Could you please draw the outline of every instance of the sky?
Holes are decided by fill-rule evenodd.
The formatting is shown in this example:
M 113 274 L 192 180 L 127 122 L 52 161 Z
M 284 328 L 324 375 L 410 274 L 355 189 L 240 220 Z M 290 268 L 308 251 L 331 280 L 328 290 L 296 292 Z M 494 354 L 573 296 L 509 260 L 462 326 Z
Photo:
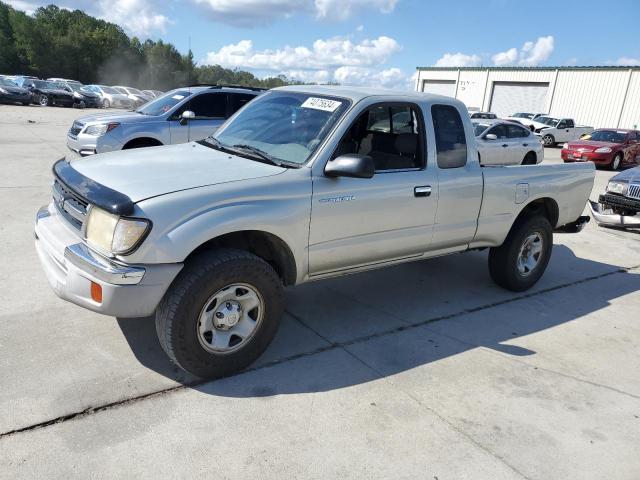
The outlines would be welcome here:
M 392 88 L 412 89 L 416 66 L 511 66 L 640 65 L 640 0 L 525 2 L 521 0 L 473 0 L 441 1 L 415 0 L 162 0 L 61 0 L 54 3 L 62 8 L 77 9 L 120 25 L 129 35 L 171 42 L 184 53 L 190 45 L 198 64 L 219 64 L 225 67 L 248 70 L 261 77 L 283 74 L 290 78 L 308 82 L 336 82 L 347 85 L 371 85 Z M 16 8 L 29 12 L 52 2 L 35 0 L 3 0 Z

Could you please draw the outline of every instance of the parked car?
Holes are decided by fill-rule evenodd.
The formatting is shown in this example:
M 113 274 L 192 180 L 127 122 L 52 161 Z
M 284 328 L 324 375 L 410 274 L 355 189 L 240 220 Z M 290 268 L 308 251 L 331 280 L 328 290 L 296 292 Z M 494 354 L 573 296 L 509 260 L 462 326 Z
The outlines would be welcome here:
M 163 92 L 156 90 L 142 90 L 142 93 L 153 98 L 155 98 L 162 95 L 165 92 Z
M 598 165 L 606 166 L 614 170 L 624 166 L 640 164 L 640 131 L 619 129 L 598 129 L 580 139 L 565 143 L 561 151 L 561 156 L 564 162 L 590 161 Z
M 536 127 L 533 127 L 533 123 L 539 118 L 548 115 L 545 113 L 535 113 L 519 112 L 511 115 L 511 116 L 504 118 L 507 120 L 514 121 L 519 123 L 529 128 L 533 131 Z
M 72 93 L 74 100 L 74 106 L 80 108 L 101 108 L 102 106 L 101 97 L 97 94 L 85 88 L 83 84 L 77 81 L 69 80 L 58 80 L 54 82 L 68 92 Z
M 129 109 L 133 107 L 133 101 L 128 96 L 121 93 L 111 87 L 102 85 L 87 85 L 83 88 L 100 96 L 101 101 L 103 108 L 108 108 L 112 107 Z
M 598 202 L 589 201 L 592 215 L 598 224 L 602 225 L 629 228 L 627 227 L 640 227 L 640 166 L 627 170 L 616 175 L 610 179 L 604 194 L 600 195 Z
M 544 160 L 544 149 L 540 139 L 525 127 L 508 121 L 474 121 L 473 123 L 481 165 L 528 165 L 540 163 Z
M 275 335 L 284 309 L 283 287 L 456 252 L 489 248 L 489 274 L 498 285 L 514 291 L 528 290 L 541 278 L 551 257 L 554 230 L 577 231 L 591 218 L 581 216 L 594 181 L 594 167 L 591 163 L 481 168 L 471 122 L 461 101 L 437 95 L 339 87 L 298 85 L 274 89 L 251 101 L 212 136 L 202 141 L 162 148 L 110 153 L 68 162 L 63 159 L 54 164 L 53 202 L 36 213 L 35 245 L 49 282 L 60 297 L 91 310 L 121 318 L 154 315 L 161 345 L 176 365 L 202 378 L 221 377 L 243 368 L 260 356 Z M 392 120 L 402 110 L 412 120 L 411 129 Z M 368 129 L 385 116 L 390 128 L 386 131 Z
M 470 110 L 469 115 L 472 120 L 479 119 L 498 119 L 497 115 L 495 113 L 489 112 L 475 111 L 471 111 Z
M 533 132 L 542 139 L 544 146 L 549 147 L 562 143 L 579 139 L 582 135 L 590 133 L 595 129 L 592 127 L 580 125 L 576 125 L 573 119 L 569 118 L 558 118 L 541 116 L 531 123 L 534 128 Z
M 72 107 L 74 103 L 74 99 L 73 94 L 54 83 L 43 80 L 34 79 L 25 79 L 22 85 L 32 93 L 32 102 L 44 106 L 59 106 Z
M 29 81 L 38 80 L 40 80 L 38 78 L 34 76 L 24 75 L 13 75 L 15 76 L 10 76 L 4 77 L 12 81 L 19 86 L 24 88 L 24 84 Z
M 112 87 L 119 92 L 127 96 L 131 99 L 133 103 L 136 108 L 146 103 L 154 98 L 153 96 L 147 95 L 137 89 L 131 87 L 119 86 Z
M 20 103 L 24 105 L 28 105 L 32 103 L 32 95 L 29 90 L 18 86 L 13 82 L 5 78 L 0 78 L 0 103 Z
M 262 92 L 262 89 L 214 87 L 194 87 L 182 89 L 177 89 L 155 99 L 132 112 L 109 114 L 94 114 L 78 118 L 72 125 L 67 136 L 67 146 L 74 152 L 82 156 L 124 149 L 183 143 L 196 140 L 201 140 L 210 135 L 229 117 L 238 109 Z

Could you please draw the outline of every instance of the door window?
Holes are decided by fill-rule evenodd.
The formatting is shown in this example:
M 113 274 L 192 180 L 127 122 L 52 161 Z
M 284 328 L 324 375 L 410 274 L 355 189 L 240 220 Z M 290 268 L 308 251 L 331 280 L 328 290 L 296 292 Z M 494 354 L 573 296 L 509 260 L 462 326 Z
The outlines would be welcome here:
M 383 105 L 372 106 L 359 116 L 341 140 L 332 157 L 333 158 L 350 153 L 370 156 L 374 161 L 376 172 L 380 172 L 423 168 L 425 164 L 423 151 L 424 139 L 421 126 L 419 122 L 420 114 L 413 105 Z
M 453 168 L 457 168 L 465 166 L 467 161 L 467 147 L 464 126 L 459 113 L 457 109 L 449 105 L 433 105 L 431 110 L 436 140 L 437 159 L 438 167 L 444 169 Z
M 486 133 L 489 134 L 494 134 L 499 140 L 508 138 L 508 133 L 506 125 L 501 124 L 493 127 Z
M 529 131 L 515 125 L 510 125 L 507 127 L 508 133 L 508 137 L 511 138 L 519 138 L 528 137 L 529 135 Z
M 176 115 L 179 117 L 183 112 L 189 110 L 194 112 L 196 120 L 203 119 L 222 119 L 226 117 L 226 95 L 218 92 L 216 93 L 204 93 L 193 98 L 176 111 Z

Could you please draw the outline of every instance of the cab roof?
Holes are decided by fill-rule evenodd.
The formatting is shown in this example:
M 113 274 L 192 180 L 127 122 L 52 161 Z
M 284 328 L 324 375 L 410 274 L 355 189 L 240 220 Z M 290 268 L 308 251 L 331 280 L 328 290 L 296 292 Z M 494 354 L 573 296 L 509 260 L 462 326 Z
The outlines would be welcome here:
M 388 97 L 401 97 L 409 101 L 422 102 L 429 99 L 437 101 L 458 102 L 454 98 L 441 95 L 419 92 L 366 87 L 356 87 L 329 85 L 291 85 L 272 89 L 275 91 L 287 91 L 312 94 L 341 97 L 349 99 L 355 103 L 365 98 L 381 96 Z

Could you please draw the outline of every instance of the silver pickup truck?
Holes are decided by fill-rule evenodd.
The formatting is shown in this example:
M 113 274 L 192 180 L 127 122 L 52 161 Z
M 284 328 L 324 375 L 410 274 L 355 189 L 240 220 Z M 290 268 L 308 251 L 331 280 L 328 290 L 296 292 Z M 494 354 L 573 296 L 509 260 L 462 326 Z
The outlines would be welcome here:
M 498 285 L 517 292 L 528 289 L 541 277 L 551 256 L 554 230 L 579 231 L 589 217 L 581 217 L 595 176 L 592 163 L 545 165 L 480 167 L 472 125 L 463 103 L 445 96 L 323 86 L 293 86 L 271 90 L 245 106 L 210 137 L 198 142 L 101 154 L 90 159 L 54 163 L 53 201 L 37 213 L 35 228 L 37 250 L 50 284 L 60 297 L 90 310 L 117 317 L 155 316 L 159 340 L 169 357 L 180 367 L 202 378 L 220 377 L 247 366 L 262 353 L 275 335 L 284 307 L 283 287 L 453 253 L 489 248 L 489 274 Z

